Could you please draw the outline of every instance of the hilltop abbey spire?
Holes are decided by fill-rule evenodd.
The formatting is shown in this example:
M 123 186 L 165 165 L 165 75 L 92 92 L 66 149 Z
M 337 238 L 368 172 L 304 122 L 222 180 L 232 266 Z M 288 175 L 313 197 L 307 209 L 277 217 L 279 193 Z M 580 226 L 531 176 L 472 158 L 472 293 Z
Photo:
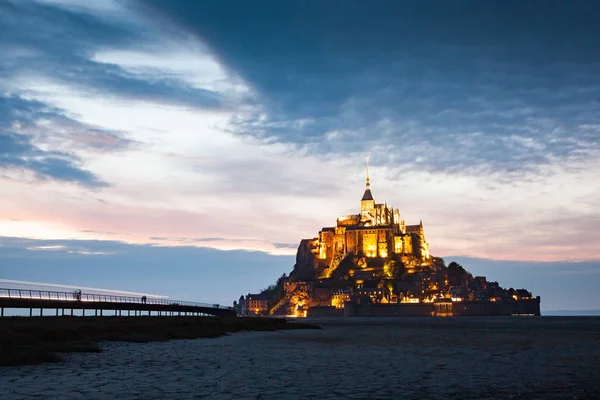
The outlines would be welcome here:
M 361 201 L 361 209 L 364 209 L 365 204 L 362 202 L 369 201 L 373 201 L 373 207 L 374 205 L 374 201 L 370 188 L 370 176 L 369 167 L 368 160 L 369 162 L 369 158 L 367 155 L 366 162 L 366 172 L 365 191 Z
M 370 188 L 370 181 L 369 164 L 369 156 L 367 156 L 366 159 L 366 189 L 369 190 Z

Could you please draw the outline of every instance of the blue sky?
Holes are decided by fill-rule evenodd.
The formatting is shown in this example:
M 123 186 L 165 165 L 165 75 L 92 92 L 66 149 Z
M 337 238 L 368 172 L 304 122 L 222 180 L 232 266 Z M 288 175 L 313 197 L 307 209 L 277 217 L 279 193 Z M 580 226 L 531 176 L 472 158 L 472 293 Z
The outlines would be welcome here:
M 5 0 L 0 1 L 0 230 L 0 278 L 47 281 L 163 293 L 194 300 L 231 301 L 242 292 L 258 291 L 292 268 L 298 240 L 315 236 L 321 227 L 333 224 L 337 215 L 356 212 L 362 192 L 365 155 L 370 154 L 374 197 L 398 208 L 408 224 L 423 220 L 433 254 L 463 260 L 467 269 L 497 277 L 504 286 L 525 286 L 542 295 L 545 309 L 600 309 L 600 299 L 590 283 L 600 277 L 600 190 L 598 186 L 600 163 L 600 32 L 596 22 L 600 7 L 591 1 L 449 2 L 347 1 L 271 1 L 249 2 Z

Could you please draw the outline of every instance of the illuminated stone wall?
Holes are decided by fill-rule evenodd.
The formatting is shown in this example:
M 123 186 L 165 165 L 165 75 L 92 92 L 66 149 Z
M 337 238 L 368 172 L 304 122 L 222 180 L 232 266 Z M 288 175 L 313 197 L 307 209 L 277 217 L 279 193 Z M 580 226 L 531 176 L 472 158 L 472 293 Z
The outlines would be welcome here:
M 318 259 L 322 260 L 329 265 L 336 254 L 336 252 L 340 252 L 344 255 L 351 253 L 357 254 L 361 252 L 368 257 L 375 257 L 388 258 L 395 254 L 402 255 L 413 255 L 422 258 L 425 260 L 430 258 L 429 249 L 429 245 L 425 240 L 422 232 L 414 232 L 403 235 L 395 235 L 392 228 L 355 229 L 349 230 L 345 227 L 337 227 L 332 230 L 328 229 L 320 232 L 319 237 L 313 246 L 315 255 Z
M 357 235 L 357 231 L 346 231 L 346 249 L 347 253 L 351 252 L 355 254 L 359 252 L 357 250 L 358 246 Z
M 363 253 L 368 257 L 377 257 L 377 235 L 376 231 L 369 230 L 362 234 L 362 245 Z
M 392 231 L 389 229 L 380 229 L 377 231 L 378 235 L 378 256 L 382 258 L 386 258 L 392 255 L 394 249 L 390 246 Z
M 334 233 L 332 232 L 327 232 L 325 236 L 326 249 L 326 259 L 330 260 L 333 256 L 334 248 L 333 239 L 334 241 Z
M 346 228 L 342 227 L 336 227 L 335 230 L 335 235 L 333 238 L 333 249 L 334 253 L 340 251 L 346 254 L 347 250 L 346 247 L 346 237 L 345 239 Z
M 413 253 L 412 238 L 410 235 L 407 235 L 403 237 L 403 253 L 406 254 L 411 254 Z
M 403 250 L 403 238 L 400 236 L 394 236 L 394 252 L 397 254 L 402 254 Z

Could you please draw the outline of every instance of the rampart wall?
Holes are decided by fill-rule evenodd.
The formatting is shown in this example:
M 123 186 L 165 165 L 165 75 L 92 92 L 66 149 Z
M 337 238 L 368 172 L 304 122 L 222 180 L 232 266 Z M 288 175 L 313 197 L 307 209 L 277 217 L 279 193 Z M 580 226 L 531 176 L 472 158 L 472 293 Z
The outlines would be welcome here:
M 471 301 L 444 303 L 450 306 L 440 313 L 441 308 L 436 306 L 432 303 L 422 303 L 414 304 L 408 303 L 386 304 L 373 304 L 363 305 L 350 302 L 345 303 L 343 309 L 338 309 L 329 306 L 311 307 L 308 312 L 308 317 L 327 317 L 346 316 L 369 317 L 387 317 L 432 316 L 436 315 L 451 316 L 506 316 L 517 315 L 540 316 L 540 297 L 533 299 L 510 300 L 493 302 L 485 301 Z
M 317 317 L 315 318 L 324 317 L 340 317 L 344 316 L 344 311 L 343 309 L 330 306 L 315 306 L 308 309 L 307 317 Z
M 434 311 L 433 304 L 429 303 L 407 304 L 402 303 L 392 304 L 379 304 L 361 305 L 349 302 L 344 305 L 344 316 L 355 316 L 364 317 L 371 316 L 375 317 L 382 316 L 432 316 Z

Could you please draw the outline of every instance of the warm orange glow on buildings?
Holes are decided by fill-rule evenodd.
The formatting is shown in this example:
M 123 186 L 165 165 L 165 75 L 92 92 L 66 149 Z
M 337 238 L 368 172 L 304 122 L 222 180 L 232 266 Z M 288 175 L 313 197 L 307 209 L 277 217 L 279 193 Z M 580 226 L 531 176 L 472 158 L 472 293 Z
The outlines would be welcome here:
M 246 306 L 248 311 L 257 315 L 265 315 L 269 313 L 269 301 L 264 295 L 260 294 L 248 294 L 246 301 L 248 302 Z
M 346 290 L 339 290 L 341 291 L 336 291 L 332 296 L 331 302 L 331 306 L 339 309 L 344 307 L 345 302 L 350 301 L 350 291 Z
M 428 242 L 426 241 L 422 222 L 417 225 L 407 225 L 401 218 L 399 210 L 391 207 L 384 203 L 377 204 L 373 197 L 370 186 L 370 178 L 367 165 L 366 187 L 361 202 L 360 210 L 358 214 L 339 216 L 336 226 L 322 228 L 317 237 L 309 241 L 309 246 L 316 259 L 325 267 L 320 278 L 329 278 L 344 257 L 349 254 L 361 255 L 367 258 L 375 258 L 388 259 L 396 256 L 403 260 L 419 260 L 420 265 L 427 265 L 431 263 L 431 259 Z
M 273 302 L 270 313 L 276 315 L 323 317 L 350 316 L 455 316 L 530 314 L 539 315 L 539 297 L 533 299 L 531 293 L 524 289 L 503 289 L 495 282 L 489 282 L 483 277 L 474 277 L 459 264 L 453 261 L 447 266 L 442 258 L 431 257 L 422 222 L 417 225 L 406 225 L 397 209 L 375 202 L 370 187 L 370 178 L 367 170 L 366 187 L 361 202 L 359 214 L 339 216 L 336 226 L 322 228 L 317 238 L 301 240 L 296 256 L 296 263 L 292 272 L 282 280 L 278 280 L 277 290 L 266 290 Z M 250 309 L 254 303 L 263 310 L 263 305 L 250 299 Z M 253 309 L 255 313 L 260 314 L 260 309 Z

